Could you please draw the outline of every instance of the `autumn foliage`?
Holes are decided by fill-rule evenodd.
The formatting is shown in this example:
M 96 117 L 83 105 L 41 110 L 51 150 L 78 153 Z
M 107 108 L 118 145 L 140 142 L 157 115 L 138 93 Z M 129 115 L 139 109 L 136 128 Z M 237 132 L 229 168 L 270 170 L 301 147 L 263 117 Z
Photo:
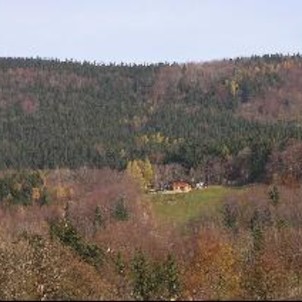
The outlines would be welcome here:
M 172 224 L 162 223 L 155 217 L 147 196 L 143 193 L 136 180 L 128 174 L 107 169 L 102 170 L 82 168 L 78 170 L 29 171 L 4 173 L 1 182 L 11 178 L 12 188 L 19 188 L 34 176 L 41 180 L 40 184 L 50 195 L 49 203 L 40 203 L 34 194 L 26 195 L 29 201 L 25 203 L 15 203 L 7 197 L 6 186 L 1 186 L 3 192 L 0 207 L 0 264 L 2 268 L 0 276 L 0 299 L 88 299 L 165 300 L 176 299 L 195 300 L 298 299 L 302 297 L 301 281 L 302 256 L 301 252 L 302 232 L 301 187 L 289 187 L 276 183 L 251 186 L 235 194 L 226 195 L 222 203 L 209 215 L 203 213 L 195 219 L 176 229 Z M 73 189 L 74 194 L 63 198 L 52 191 L 59 186 Z M 38 183 L 32 182 L 35 189 Z

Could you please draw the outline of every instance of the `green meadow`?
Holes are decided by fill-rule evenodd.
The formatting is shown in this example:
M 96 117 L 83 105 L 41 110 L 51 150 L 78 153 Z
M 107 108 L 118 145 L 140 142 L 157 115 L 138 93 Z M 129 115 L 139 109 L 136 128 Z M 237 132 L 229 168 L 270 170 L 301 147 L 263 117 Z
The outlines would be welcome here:
M 237 194 L 243 189 L 220 186 L 211 186 L 202 190 L 193 190 L 187 193 L 172 193 L 166 194 L 162 193 L 158 193 L 150 195 L 151 203 L 154 211 L 157 217 L 160 221 L 172 223 L 178 225 L 188 222 L 188 221 L 197 217 L 205 211 L 209 214 L 218 209 L 221 202 L 228 194 Z

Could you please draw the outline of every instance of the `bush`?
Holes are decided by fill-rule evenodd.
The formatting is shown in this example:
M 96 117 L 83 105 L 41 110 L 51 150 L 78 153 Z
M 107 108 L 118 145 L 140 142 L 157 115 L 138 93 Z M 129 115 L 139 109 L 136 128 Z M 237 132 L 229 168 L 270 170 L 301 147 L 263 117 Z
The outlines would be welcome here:
M 0 199 L 1 201 L 5 199 L 9 201 L 10 203 L 26 205 L 31 205 L 33 202 L 33 193 L 35 189 L 40 196 L 36 199 L 42 204 L 49 202 L 49 198 L 47 190 L 44 186 L 43 188 L 44 181 L 39 171 L 22 171 L 17 173 L 9 174 L 5 175 L 0 181 Z

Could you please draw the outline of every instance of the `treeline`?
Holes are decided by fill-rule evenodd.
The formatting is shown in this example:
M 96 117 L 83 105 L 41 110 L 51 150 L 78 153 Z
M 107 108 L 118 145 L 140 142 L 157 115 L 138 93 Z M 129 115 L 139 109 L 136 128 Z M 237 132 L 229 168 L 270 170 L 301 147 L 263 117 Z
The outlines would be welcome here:
M 0 58 L 0 168 L 47 168 L 64 167 L 77 168 L 83 166 L 125 169 L 130 161 L 148 159 L 154 165 L 181 164 L 188 174 L 189 170 L 204 171 L 198 176 L 214 182 L 232 181 L 242 183 L 263 180 L 267 176 L 265 167 L 272 152 L 283 152 L 289 138 L 301 141 L 300 115 L 302 111 L 299 74 L 302 75 L 302 60 L 300 56 L 267 55 L 262 57 L 241 58 L 201 64 L 173 64 L 135 65 L 95 64 L 53 60 L 10 58 Z M 243 154 L 248 154 L 244 171 L 237 165 Z

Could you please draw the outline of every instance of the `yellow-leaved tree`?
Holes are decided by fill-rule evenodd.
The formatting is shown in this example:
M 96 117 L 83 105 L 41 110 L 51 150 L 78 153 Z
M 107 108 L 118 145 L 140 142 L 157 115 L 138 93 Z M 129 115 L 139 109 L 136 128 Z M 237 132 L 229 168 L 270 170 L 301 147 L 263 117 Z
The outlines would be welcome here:
M 143 162 L 142 160 L 138 161 L 144 180 L 146 189 L 152 187 L 154 184 L 154 171 L 151 163 L 149 159 L 147 157 Z
M 233 97 L 234 97 L 236 96 L 239 89 L 239 84 L 234 80 L 233 79 L 230 83 L 230 91 Z
M 137 160 L 133 160 L 128 162 L 126 170 L 129 175 L 134 179 L 135 179 L 141 188 L 145 188 L 145 181 L 140 167 Z
M 149 159 L 148 158 L 144 160 L 135 160 L 128 162 L 126 170 L 128 174 L 135 179 L 143 189 L 146 189 L 153 186 L 154 180 L 154 171 Z

